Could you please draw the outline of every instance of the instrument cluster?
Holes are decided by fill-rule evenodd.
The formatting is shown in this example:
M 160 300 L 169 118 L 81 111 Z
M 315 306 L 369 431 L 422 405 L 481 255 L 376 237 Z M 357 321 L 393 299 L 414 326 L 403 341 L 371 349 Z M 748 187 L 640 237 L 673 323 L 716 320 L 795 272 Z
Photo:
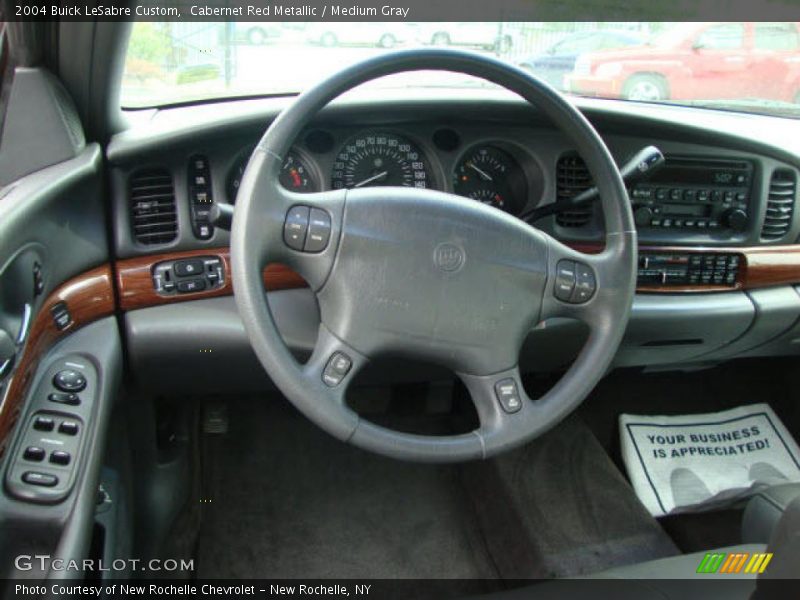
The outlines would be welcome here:
M 452 129 L 437 129 L 429 140 L 390 129 L 377 128 L 363 130 L 338 139 L 330 132 L 315 129 L 301 138 L 283 162 L 280 180 L 285 188 L 302 194 L 331 189 L 396 186 L 432 189 L 452 193 L 478 201 L 515 215 L 522 213 L 529 204 L 539 200 L 531 197 L 530 179 L 539 177 L 540 173 L 535 161 L 517 145 L 498 139 L 474 140 L 470 143 L 462 143 L 460 135 Z M 226 189 L 229 203 L 234 203 L 252 148 L 248 148 L 241 153 L 228 173 Z

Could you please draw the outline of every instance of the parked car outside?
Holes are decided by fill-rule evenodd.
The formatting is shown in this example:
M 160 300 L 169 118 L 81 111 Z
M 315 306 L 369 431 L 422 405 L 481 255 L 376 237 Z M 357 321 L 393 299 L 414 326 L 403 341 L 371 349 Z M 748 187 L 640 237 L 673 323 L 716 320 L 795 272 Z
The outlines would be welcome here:
M 679 24 L 655 38 L 651 44 L 615 50 L 606 50 L 584 54 L 577 59 L 573 73 L 565 77 L 565 88 L 571 92 L 584 95 L 644 101 L 758 98 L 792 102 L 800 100 L 800 38 L 796 22 L 760 23 L 725 22 L 721 23 L 689 23 Z M 758 77 L 750 76 L 757 71 Z
M 306 39 L 309 43 L 318 44 L 325 47 L 342 46 L 374 46 L 389 49 L 414 39 L 410 26 L 388 22 L 379 24 L 358 22 L 321 22 L 309 24 L 306 29 Z
M 235 25 L 235 40 L 253 45 L 262 45 L 275 40 L 281 36 L 281 28 L 278 23 L 260 22 L 237 22 Z
M 558 89 L 562 89 L 564 84 L 564 76 L 572 72 L 576 61 L 581 54 L 603 50 L 616 49 L 633 46 L 642 46 L 645 42 L 643 37 L 630 32 L 598 31 L 572 33 L 567 35 L 541 53 L 530 56 L 520 61 L 519 65 L 531 73 Z
M 507 24 L 494 22 L 441 22 L 437 23 L 427 23 L 420 26 L 417 41 L 425 45 L 446 46 L 455 46 L 494 51 L 500 54 L 506 54 L 514 45 L 514 36 Z

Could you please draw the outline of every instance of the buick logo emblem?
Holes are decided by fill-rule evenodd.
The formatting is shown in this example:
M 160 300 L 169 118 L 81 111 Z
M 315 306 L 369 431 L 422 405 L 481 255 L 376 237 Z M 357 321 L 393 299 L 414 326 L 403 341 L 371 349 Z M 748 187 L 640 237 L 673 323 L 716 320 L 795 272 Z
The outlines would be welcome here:
M 449 243 L 442 243 L 435 248 L 433 257 L 434 263 L 441 270 L 447 272 L 454 272 L 459 270 L 463 265 L 465 261 L 465 254 L 463 250 L 455 244 Z

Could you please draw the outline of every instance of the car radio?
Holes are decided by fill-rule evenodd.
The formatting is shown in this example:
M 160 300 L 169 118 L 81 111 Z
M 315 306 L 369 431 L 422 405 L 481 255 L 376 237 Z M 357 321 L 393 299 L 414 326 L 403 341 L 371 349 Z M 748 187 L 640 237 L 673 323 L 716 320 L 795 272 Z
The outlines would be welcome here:
M 749 221 L 748 212 L 753 180 L 754 165 L 748 161 L 668 156 L 665 165 L 646 181 L 635 185 L 630 191 L 630 197 L 633 204 L 635 221 L 638 228 L 676 229 L 701 231 L 714 230 L 727 230 L 738 232 L 746 230 Z

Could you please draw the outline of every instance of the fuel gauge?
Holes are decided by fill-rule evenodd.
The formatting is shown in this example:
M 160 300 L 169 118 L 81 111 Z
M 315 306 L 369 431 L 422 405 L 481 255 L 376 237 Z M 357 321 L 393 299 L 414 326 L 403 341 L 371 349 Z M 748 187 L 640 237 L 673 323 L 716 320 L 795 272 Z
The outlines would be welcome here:
M 524 172 L 517 161 L 506 151 L 494 145 L 481 145 L 470 150 L 457 164 L 453 174 L 453 184 L 455 193 L 493 206 L 516 215 L 525 203 L 526 189 Z

